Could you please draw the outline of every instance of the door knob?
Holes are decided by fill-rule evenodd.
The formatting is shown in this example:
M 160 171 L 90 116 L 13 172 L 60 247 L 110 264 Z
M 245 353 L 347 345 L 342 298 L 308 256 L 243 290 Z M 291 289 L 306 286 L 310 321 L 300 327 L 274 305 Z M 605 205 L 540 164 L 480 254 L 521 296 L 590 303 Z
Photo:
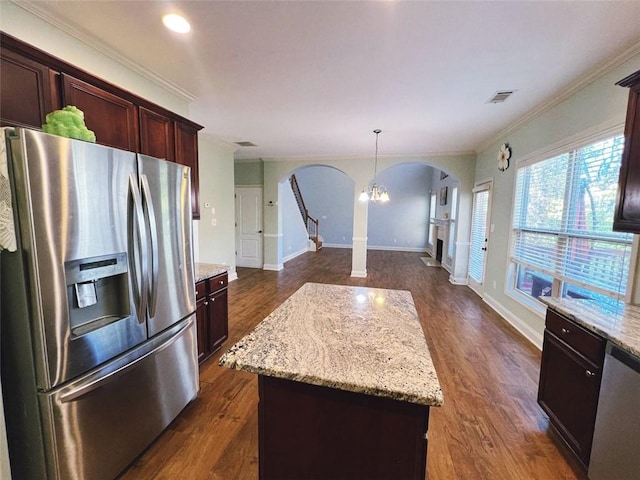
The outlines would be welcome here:
M 256 233 L 261 233 L 259 234 L 263 233 L 262 230 L 260 230 Z

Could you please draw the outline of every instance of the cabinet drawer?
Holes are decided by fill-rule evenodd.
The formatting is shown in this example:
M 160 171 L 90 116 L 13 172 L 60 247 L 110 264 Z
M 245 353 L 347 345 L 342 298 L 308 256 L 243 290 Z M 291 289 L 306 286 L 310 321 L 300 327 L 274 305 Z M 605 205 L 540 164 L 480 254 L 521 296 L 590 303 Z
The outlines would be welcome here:
M 546 327 L 548 331 L 552 333 L 561 340 L 601 368 L 603 364 L 606 341 L 602 338 L 590 332 L 572 321 L 552 310 L 548 308 L 546 318 Z
M 216 276 L 209 279 L 210 293 L 214 293 L 222 289 L 227 287 L 228 283 L 228 275 L 226 272 Z
M 196 284 L 196 300 L 206 297 L 207 293 L 207 282 L 208 281 L 204 280 L 197 283 Z

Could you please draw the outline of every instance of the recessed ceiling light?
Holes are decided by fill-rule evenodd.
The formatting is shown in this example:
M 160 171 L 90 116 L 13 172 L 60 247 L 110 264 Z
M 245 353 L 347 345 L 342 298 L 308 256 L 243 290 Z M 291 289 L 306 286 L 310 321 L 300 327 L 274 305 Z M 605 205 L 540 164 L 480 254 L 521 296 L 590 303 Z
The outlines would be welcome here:
M 167 14 L 162 17 L 163 24 L 171 30 L 178 33 L 188 33 L 191 29 L 189 22 L 185 18 L 180 15 L 174 14 Z

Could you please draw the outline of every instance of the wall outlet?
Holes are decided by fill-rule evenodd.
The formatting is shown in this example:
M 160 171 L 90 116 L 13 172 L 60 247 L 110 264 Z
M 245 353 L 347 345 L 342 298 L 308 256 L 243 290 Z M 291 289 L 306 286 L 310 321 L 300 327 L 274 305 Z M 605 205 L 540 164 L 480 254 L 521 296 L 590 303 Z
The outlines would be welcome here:
M 492 285 L 493 289 L 495 290 L 497 288 L 497 284 L 495 280 L 493 280 Z
M 216 226 L 217 225 L 217 221 L 214 217 L 211 221 L 211 225 L 214 226 Z

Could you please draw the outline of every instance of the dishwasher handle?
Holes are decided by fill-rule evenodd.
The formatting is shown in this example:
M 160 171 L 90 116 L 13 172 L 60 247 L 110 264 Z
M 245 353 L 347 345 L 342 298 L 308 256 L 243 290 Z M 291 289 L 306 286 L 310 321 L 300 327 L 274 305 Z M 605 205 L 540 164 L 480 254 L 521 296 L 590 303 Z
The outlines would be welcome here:
M 619 361 L 629 368 L 640 374 L 640 358 L 629 353 L 623 350 L 619 347 L 608 341 L 606 349 L 606 353 Z

